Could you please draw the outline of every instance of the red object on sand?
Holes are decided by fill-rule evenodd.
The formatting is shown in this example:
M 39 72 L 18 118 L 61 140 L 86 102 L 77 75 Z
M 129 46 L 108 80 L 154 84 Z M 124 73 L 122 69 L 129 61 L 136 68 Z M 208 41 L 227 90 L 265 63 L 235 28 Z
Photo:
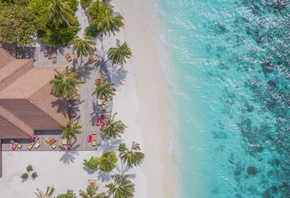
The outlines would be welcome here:
M 101 123 L 101 120 L 99 119 L 96 120 L 96 124 L 98 127 Z
M 92 135 L 88 135 L 88 142 L 91 142 L 92 140 Z
M 103 113 L 101 116 L 102 121 L 104 118 L 105 120 L 105 115 Z
M 53 138 L 50 140 L 54 143 L 57 141 L 55 140 L 57 139 Z
M 105 126 L 102 124 L 100 128 L 103 129 Z
M 12 150 L 15 150 L 16 149 L 16 145 L 14 143 L 12 146 Z
M 72 146 L 71 148 L 71 145 L 67 145 L 67 150 L 71 150 Z

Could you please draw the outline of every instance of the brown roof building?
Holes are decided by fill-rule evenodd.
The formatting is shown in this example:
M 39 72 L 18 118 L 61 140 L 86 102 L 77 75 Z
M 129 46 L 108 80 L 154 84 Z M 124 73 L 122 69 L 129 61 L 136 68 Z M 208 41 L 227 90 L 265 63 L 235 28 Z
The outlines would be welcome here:
M 34 130 L 59 130 L 59 124 L 63 124 L 66 122 L 68 115 L 68 106 L 66 101 L 57 98 L 51 94 L 51 86 L 49 82 L 53 78 L 55 73 L 53 68 L 33 68 L 33 60 L 27 59 L 16 59 L 0 69 L 0 139 L 28 139 L 34 136 Z M 1 53 L 1 47 L 0 49 L 0 55 Z

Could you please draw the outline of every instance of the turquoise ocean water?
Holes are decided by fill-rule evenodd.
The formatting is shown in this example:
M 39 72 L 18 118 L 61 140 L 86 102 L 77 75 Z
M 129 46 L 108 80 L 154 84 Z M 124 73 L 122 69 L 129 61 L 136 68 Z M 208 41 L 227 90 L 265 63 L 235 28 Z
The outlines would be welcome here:
M 177 100 L 178 118 L 178 128 L 175 135 L 180 150 L 174 157 L 180 184 L 182 197 L 187 198 L 253 198 L 257 197 L 274 198 L 290 197 L 290 70 L 290 0 L 284 0 L 158 0 L 156 4 L 159 15 L 165 26 L 165 33 L 164 38 L 175 69 L 176 81 L 174 93 Z

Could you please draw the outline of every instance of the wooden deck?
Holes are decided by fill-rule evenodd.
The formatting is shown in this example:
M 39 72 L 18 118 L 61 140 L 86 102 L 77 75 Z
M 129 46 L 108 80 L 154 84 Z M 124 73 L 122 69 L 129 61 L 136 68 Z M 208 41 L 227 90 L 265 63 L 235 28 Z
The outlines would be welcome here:
M 60 66 L 64 66 L 75 67 L 80 74 L 80 79 L 81 79 L 87 82 L 79 87 L 79 91 L 80 97 L 80 101 L 70 108 L 70 112 L 75 113 L 79 116 L 77 120 L 82 127 L 82 133 L 77 136 L 77 141 L 72 143 L 72 150 L 96 150 L 98 146 L 92 146 L 92 143 L 87 140 L 88 135 L 92 135 L 92 131 L 96 130 L 98 134 L 93 135 L 93 139 L 96 139 L 97 145 L 101 145 L 102 139 L 100 133 L 100 127 L 95 125 L 96 119 L 100 118 L 103 113 L 106 116 L 110 116 L 112 109 L 112 101 L 107 102 L 107 107 L 105 111 L 101 109 L 101 106 L 97 105 L 97 101 L 96 96 L 92 94 L 95 89 L 95 80 L 100 77 L 100 73 L 107 73 L 106 68 L 89 63 L 86 57 L 83 57 L 81 63 L 80 61 L 74 65 L 70 62 L 67 61 L 64 54 L 72 51 L 68 48 L 62 49 L 62 53 L 58 53 L 58 64 L 53 65 L 47 57 L 45 57 L 45 51 L 40 49 L 36 48 L 35 53 L 35 67 Z M 39 136 L 38 142 L 40 145 L 37 149 L 33 148 L 29 151 L 57 151 L 66 150 L 67 146 L 62 144 L 62 140 L 60 137 L 61 131 L 48 131 L 36 131 L 35 135 Z M 2 140 L 2 151 L 12 151 L 12 145 L 9 140 Z M 16 148 L 15 152 L 16 151 L 25 151 L 29 150 L 28 148 L 29 140 L 18 140 L 22 145 L 22 149 Z M 55 138 L 57 147 L 53 150 L 48 143 L 45 142 L 46 138 Z M 109 75 L 107 77 L 110 82 Z

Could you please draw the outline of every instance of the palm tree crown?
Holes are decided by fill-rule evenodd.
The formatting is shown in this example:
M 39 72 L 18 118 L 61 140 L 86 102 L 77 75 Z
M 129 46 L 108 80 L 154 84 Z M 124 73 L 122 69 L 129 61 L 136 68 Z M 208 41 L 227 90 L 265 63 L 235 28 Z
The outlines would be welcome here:
M 39 198 L 50 198 L 55 190 L 54 186 L 50 187 L 47 187 L 46 192 L 43 194 L 38 188 L 37 191 L 39 192 L 36 193 L 35 191 L 36 196 Z
M 118 159 L 116 155 L 113 151 L 105 153 L 98 159 L 98 167 L 101 171 L 105 172 L 109 172 L 113 170 L 115 167 Z
M 113 177 L 115 181 L 116 182 L 108 184 L 105 186 L 109 189 L 108 190 L 107 192 L 115 198 L 133 198 L 134 195 L 133 194 L 135 191 L 135 184 L 134 184 L 128 179 L 128 175 L 124 175 L 123 177 L 121 176 L 115 176 Z
M 64 73 L 61 73 L 55 70 L 56 74 L 54 75 L 54 79 L 49 82 L 52 84 L 52 93 L 56 95 L 58 97 L 66 97 L 69 99 L 71 98 L 78 93 L 77 87 L 81 84 L 85 83 L 86 82 L 77 79 L 77 78 L 79 75 L 78 73 L 74 72 L 69 72 L 68 67 L 66 67 Z
M 130 59 L 132 57 L 132 53 L 131 50 L 126 42 L 124 42 L 121 46 L 119 40 L 118 40 L 116 41 L 117 45 L 115 48 L 109 48 L 108 52 L 107 53 L 108 59 L 112 61 L 112 64 L 118 64 L 122 66 L 126 63 L 126 58 Z
M 63 139 L 67 139 L 69 142 L 72 137 L 75 140 L 77 140 L 77 136 L 76 135 L 81 133 L 81 130 L 80 130 L 82 126 L 77 123 L 78 122 L 73 122 L 72 120 L 68 120 L 67 124 L 65 125 L 60 125 L 60 130 L 61 128 L 62 132 L 60 136 Z
M 80 194 L 81 198 L 109 198 L 109 196 L 107 196 L 104 192 L 98 193 L 97 194 L 98 188 L 97 186 L 90 187 L 92 186 L 88 186 L 86 189 L 86 192 L 85 192 L 81 190 L 80 189 Z
M 108 83 L 104 81 L 101 81 L 101 83 L 96 83 L 96 88 L 94 92 L 92 93 L 95 94 L 97 98 L 103 99 L 104 98 L 107 102 L 107 100 L 112 98 L 113 94 L 114 96 L 115 94 L 116 89 L 111 86 L 115 86 L 114 85 L 113 83 Z
M 47 9 L 51 23 L 55 25 L 57 27 L 59 27 L 59 25 L 65 22 L 68 26 L 70 21 L 75 21 L 75 19 L 73 15 L 73 10 L 72 10 L 70 5 L 69 2 L 68 2 L 61 0 L 50 0 Z
M 105 136 L 106 139 L 115 139 L 122 136 L 119 134 L 123 134 L 125 129 L 126 129 L 126 125 L 120 120 L 116 121 L 115 120 L 114 118 L 117 113 L 114 113 L 112 117 L 106 118 L 103 120 L 103 124 L 105 127 L 101 129 L 101 131 Z
M 144 158 L 144 153 L 140 152 L 140 145 L 137 143 L 133 142 L 130 150 L 126 147 L 125 143 L 122 143 L 120 144 L 118 149 L 120 153 L 119 154 L 120 157 L 123 163 L 124 163 L 130 168 L 132 168 L 134 166 L 140 165 L 143 162 Z
M 88 56 L 88 55 L 93 53 L 95 50 L 96 43 L 93 40 L 94 38 L 90 36 L 86 36 L 83 38 L 79 38 L 81 37 L 76 36 L 74 40 L 73 39 L 71 43 L 73 46 L 72 48 L 73 54 L 76 50 L 77 57 L 84 56 Z
M 101 20 L 97 26 L 97 28 L 101 31 L 106 35 L 112 33 L 114 36 L 115 34 L 115 32 L 119 32 L 121 27 L 124 27 L 124 25 L 122 21 L 123 19 L 123 17 L 119 15 L 115 16 L 112 16 L 112 13 L 113 11 L 111 6 L 109 6 L 106 11 L 105 15 L 102 20 Z

